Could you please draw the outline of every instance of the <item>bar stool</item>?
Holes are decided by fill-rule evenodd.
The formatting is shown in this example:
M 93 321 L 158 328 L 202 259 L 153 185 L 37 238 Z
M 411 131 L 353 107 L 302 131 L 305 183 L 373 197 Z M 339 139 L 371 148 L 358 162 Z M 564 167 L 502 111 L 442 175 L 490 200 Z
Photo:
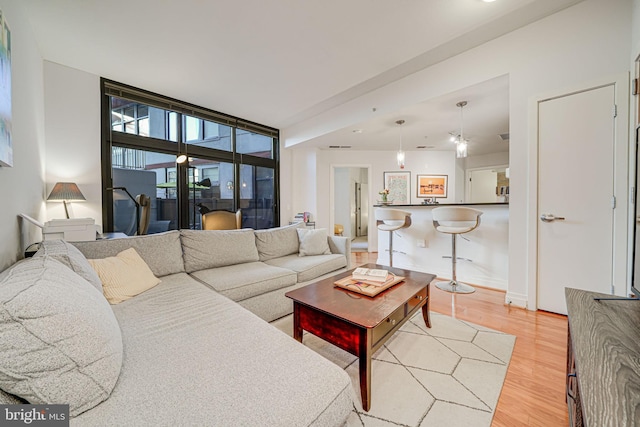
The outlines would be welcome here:
M 442 290 L 454 293 L 471 293 L 475 291 L 473 287 L 457 281 L 456 274 L 457 255 L 456 254 L 456 239 L 457 235 L 472 231 L 480 225 L 480 218 L 483 212 L 475 209 L 464 207 L 441 207 L 432 209 L 432 215 L 434 227 L 437 231 L 442 233 L 451 234 L 452 238 L 452 279 L 449 281 L 444 281 L 436 282 L 436 286 Z
M 375 212 L 377 223 L 377 228 L 382 231 L 389 231 L 389 266 L 393 267 L 393 233 L 400 229 L 409 227 L 411 224 L 411 213 L 396 209 L 386 208 L 377 208 Z

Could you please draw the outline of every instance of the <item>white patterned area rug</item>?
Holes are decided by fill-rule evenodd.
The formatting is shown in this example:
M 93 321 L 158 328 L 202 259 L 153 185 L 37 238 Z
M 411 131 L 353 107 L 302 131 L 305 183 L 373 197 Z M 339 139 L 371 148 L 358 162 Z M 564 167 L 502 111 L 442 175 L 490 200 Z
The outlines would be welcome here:
M 515 342 L 516 337 L 436 313 L 431 313 L 432 329 L 425 327 L 421 312 L 418 313 L 397 331 L 373 357 L 372 374 L 371 409 L 367 412 L 363 411 L 360 400 L 358 365 L 356 357 L 306 332 L 303 339 L 304 344 L 345 369 L 351 378 L 356 398 L 353 412 L 347 422 L 347 426 L 385 427 L 398 426 L 445 426 L 449 427 L 466 426 L 490 426 L 503 384 Z M 271 323 L 287 334 L 292 335 L 292 315 Z

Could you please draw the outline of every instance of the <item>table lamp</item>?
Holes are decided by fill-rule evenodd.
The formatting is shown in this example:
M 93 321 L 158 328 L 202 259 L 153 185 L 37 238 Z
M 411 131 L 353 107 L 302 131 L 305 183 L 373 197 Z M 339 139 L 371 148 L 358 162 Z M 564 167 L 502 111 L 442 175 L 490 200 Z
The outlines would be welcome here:
M 76 184 L 71 182 L 59 182 L 54 185 L 52 190 L 47 199 L 49 201 L 63 201 L 67 220 L 69 218 L 69 214 L 67 206 L 67 202 L 74 201 L 82 201 L 86 200 Z

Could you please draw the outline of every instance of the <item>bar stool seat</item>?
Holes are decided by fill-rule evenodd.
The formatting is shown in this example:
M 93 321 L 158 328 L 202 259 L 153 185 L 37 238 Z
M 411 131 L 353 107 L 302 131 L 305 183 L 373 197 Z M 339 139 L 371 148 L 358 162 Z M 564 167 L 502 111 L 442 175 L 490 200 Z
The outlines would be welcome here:
M 436 282 L 436 287 L 443 290 L 454 293 L 471 293 L 475 291 L 473 287 L 457 281 L 456 272 L 457 259 L 456 248 L 456 235 L 466 233 L 472 231 L 480 225 L 480 218 L 483 212 L 478 210 L 466 207 L 441 207 L 432 209 L 432 216 L 435 229 L 439 232 L 452 235 L 452 279 L 449 281 L 442 281 Z
M 393 233 L 400 229 L 409 227 L 411 224 L 411 214 L 412 213 L 396 209 L 388 208 L 377 208 L 375 212 L 377 223 L 377 228 L 382 231 L 389 231 L 389 266 L 393 267 Z

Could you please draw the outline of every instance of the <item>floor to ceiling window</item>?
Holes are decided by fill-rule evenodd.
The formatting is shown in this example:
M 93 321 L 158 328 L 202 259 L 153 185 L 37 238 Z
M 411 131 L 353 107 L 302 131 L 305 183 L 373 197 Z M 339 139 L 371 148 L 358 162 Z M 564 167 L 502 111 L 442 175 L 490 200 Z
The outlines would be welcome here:
M 142 209 L 136 201 L 142 193 L 150 198 L 148 234 L 182 228 L 201 229 L 201 213 L 213 210 L 242 211 L 242 227 L 258 229 L 279 226 L 278 199 L 278 130 L 104 79 L 102 79 L 102 141 L 103 225 L 105 230 L 135 235 L 140 227 L 139 217 Z M 188 159 L 182 164 L 176 160 L 182 154 Z

